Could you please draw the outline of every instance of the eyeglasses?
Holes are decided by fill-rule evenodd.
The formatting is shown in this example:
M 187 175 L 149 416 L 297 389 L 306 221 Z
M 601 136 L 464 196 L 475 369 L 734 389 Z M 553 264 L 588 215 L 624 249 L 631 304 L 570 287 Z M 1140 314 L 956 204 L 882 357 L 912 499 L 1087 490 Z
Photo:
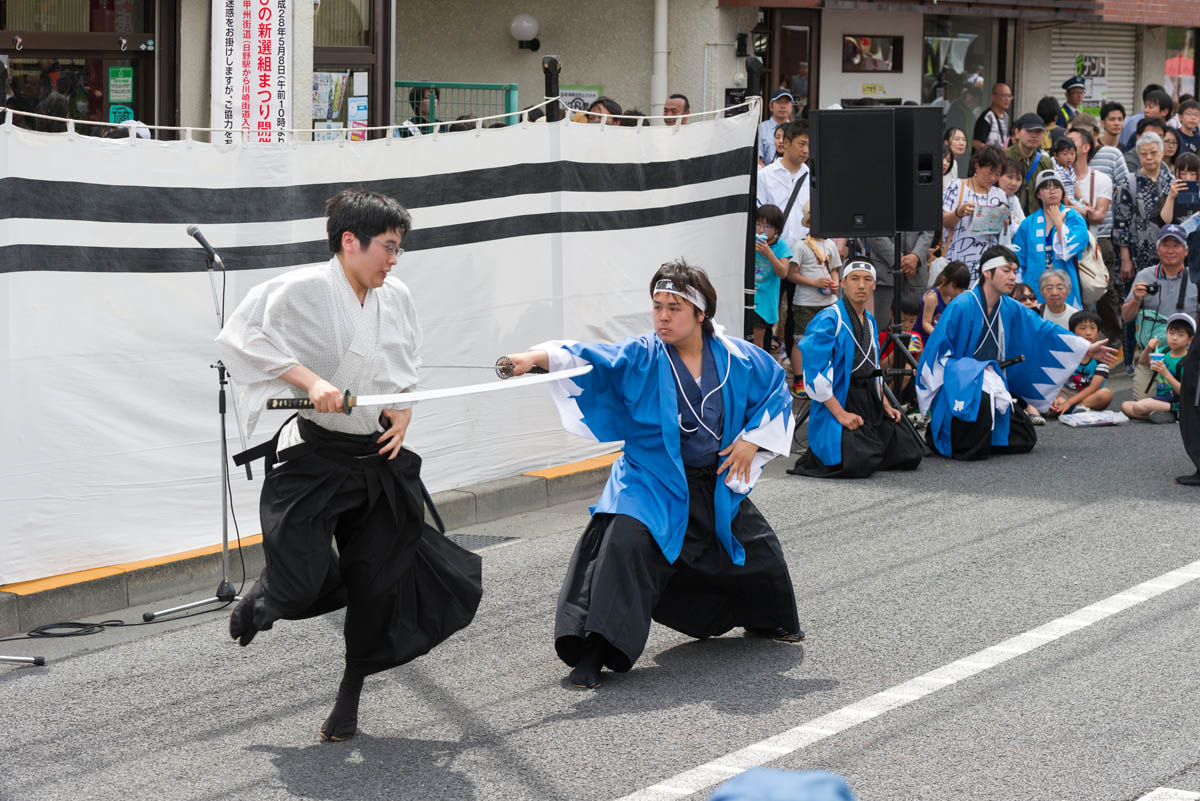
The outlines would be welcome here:
M 405 253 L 404 248 L 391 245 L 373 237 L 368 237 L 370 240 L 379 244 L 392 256 L 398 258 Z
M 1015 296 L 1015 299 L 1022 302 L 1030 301 L 1034 301 L 1037 299 L 1036 295 L 1030 294 L 1024 294 L 1022 295 Z

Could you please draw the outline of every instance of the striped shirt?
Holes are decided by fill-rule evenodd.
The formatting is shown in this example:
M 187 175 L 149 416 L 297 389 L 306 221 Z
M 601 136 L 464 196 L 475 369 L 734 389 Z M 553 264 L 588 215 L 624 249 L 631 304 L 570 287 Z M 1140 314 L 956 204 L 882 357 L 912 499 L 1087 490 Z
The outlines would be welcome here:
M 1096 233 L 1097 238 L 1112 238 L 1113 214 L 1116 203 L 1117 187 L 1123 186 L 1127 181 L 1128 169 L 1124 159 L 1124 154 L 1116 148 L 1111 146 L 1101 146 L 1092 156 L 1088 164 L 1089 169 L 1095 169 L 1108 176 L 1112 181 L 1114 189 L 1113 201 L 1110 205 L 1104 221 L 1100 225 Z

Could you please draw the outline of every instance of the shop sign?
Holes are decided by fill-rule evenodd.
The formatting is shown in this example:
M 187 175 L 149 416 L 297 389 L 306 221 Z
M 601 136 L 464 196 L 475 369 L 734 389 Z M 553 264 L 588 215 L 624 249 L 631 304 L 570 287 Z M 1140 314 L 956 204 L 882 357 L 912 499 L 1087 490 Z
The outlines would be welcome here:
M 1098 117 L 1100 107 L 1108 98 L 1109 88 L 1107 74 L 1108 53 L 1100 54 L 1080 54 L 1076 56 L 1075 63 L 1076 73 L 1085 79 L 1084 98 L 1080 111 Z
M 603 85 L 561 85 L 560 90 L 560 97 L 563 103 L 572 111 L 586 111 L 603 93 L 604 89 Z
M 290 124 L 290 78 L 292 38 L 291 0 L 211 0 L 212 37 L 211 74 L 211 126 L 216 130 L 211 141 L 229 144 L 239 141 L 244 131 L 255 142 L 283 142 Z
M 864 96 L 885 94 L 885 88 L 883 85 L 875 83 L 864 83 L 862 86 L 862 93 Z
M 109 67 L 109 74 L 108 87 L 109 91 L 108 102 L 113 103 L 131 103 L 133 99 L 133 67 Z

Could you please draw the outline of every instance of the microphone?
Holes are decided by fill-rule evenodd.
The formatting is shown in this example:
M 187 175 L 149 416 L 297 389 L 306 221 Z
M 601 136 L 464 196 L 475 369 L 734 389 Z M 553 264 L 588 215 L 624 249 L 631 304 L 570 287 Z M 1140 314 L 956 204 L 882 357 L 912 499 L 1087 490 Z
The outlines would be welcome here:
M 195 239 L 206 252 L 209 258 L 213 264 L 219 265 L 224 269 L 223 261 L 201 232 L 198 225 L 191 225 L 186 230 L 187 234 Z

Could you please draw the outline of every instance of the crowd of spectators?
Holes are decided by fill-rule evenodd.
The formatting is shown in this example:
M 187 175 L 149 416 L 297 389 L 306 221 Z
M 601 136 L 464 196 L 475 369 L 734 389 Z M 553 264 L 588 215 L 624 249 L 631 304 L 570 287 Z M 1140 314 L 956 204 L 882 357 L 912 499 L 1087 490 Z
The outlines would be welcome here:
M 1124 405 L 1128 416 L 1162 423 L 1175 420 L 1169 397 L 1187 318 L 1194 334 L 1200 265 L 1200 102 L 1185 94 L 1176 101 L 1158 84 L 1145 87 L 1141 108 L 1131 115 L 1119 102 L 1105 102 L 1097 109 L 1084 107 L 1085 80 L 1076 75 L 1063 84 L 1063 98 L 1043 97 L 1027 113 L 1012 113 L 1013 92 L 1006 83 L 995 83 L 985 108 L 978 82 L 944 105 L 942 225 L 938 231 L 904 233 L 898 257 L 891 237 L 817 240 L 807 228 L 809 140 L 806 120 L 796 118 L 791 94 L 784 88 L 772 93 L 759 133 L 758 203 L 771 205 L 775 236 L 790 255 L 787 272 L 759 255 L 758 287 L 773 283 L 774 315 L 760 315 L 755 338 L 791 370 L 798 357 L 791 353 L 812 315 L 813 254 L 829 252 L 828 266 L 863 257 L 875 263 L 880 279 L 873 308 L 881 330 L 891 324 L 893 293 L 902 291 L 903 323 L 916 351 L 932 331 L 948 301 L 978 284 L 980 255 L 992 245 L 1006 245 L 1018 255 L 1021 276 L 1012 296 L 1037 314 L 1092 342 L 1107 338 L 1120 355 L 1112 368 L 1132 376 L 1135 406 Z M 1107 409 L 1114 399 L 1106 385 L 1110 365 L 1080 364 L 1049 413 Z M 819 284 L 837 295 L 837 270 L 830 267 Z M 1000 232 L 978 223 L 997 216 L 986 207 L 1003 208 Z M 898 291 L 891 280 L 893 262 L 899 261 L 905 280 Z M 802 377 L 796 377 L 792 391 L 805 394 Z

